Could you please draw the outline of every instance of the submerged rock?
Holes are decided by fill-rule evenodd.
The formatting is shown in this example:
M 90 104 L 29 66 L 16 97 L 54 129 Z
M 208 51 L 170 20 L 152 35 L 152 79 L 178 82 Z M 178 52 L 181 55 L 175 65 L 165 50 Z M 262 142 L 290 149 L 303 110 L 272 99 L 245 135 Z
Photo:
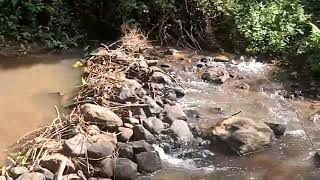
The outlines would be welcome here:
M 106 127 L 115 128 L 123 125 L 123 123 L 120 117 L 113 112 L 107 108 L 92 104 L 85 104 L 81 106 L 81 111 L 84 115 L 84 120 L 88 122 L 99 123 L 99 124 L 103 123 Z
M 148 142 L 152 142 L 156 140 L 156 138 L 146 129 L 141 125 L 138 125 L 133 127 L 133 134 L 131 138 L 129 139 L 135 141 L 144 140 Z
M 17 180 L 46 180 L 45 176 L 43 174 L 36 172 L 32 173 L 26 173 L 18 177 Z
M 124 180 L 132 180 L 136 179 L 137 175 L 137 164 L 128 159 L 122 158 L 117 158 L 116 161 L 116 165 L 114 173 L 114 177 L 115 179 Z
M 241 155 L 261 150 L 266 146 L 270 146 L 274 136 L 273 132 L 270 127 L 263 123 L 258 123 L 251 119 L 242 117 L 233 117 L 221 120 L 216 123 L 212 128 L 212 134 L 228 144 L 234 151 Z
M 146 173 L 152 173 L 156 171 L 161 169 L 162 167 L 161 160 L 159 155 L 158 152 L 142 152 L 138 154 L 136 154 L 136 160 L 138 167 L 139 172 Z
M 170 129 L 178 140 L 187 141 L 193 139 L 193 135 L 187 123 L 188 122 L 186 122 L 182 120 L 175 120 L 170 127 Z

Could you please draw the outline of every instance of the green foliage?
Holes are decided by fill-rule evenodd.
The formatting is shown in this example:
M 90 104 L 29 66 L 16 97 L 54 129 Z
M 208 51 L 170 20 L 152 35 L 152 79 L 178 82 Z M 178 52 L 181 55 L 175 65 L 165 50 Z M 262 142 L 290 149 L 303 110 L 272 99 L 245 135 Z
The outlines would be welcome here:
M 306 44 L 305 53 L 309 55 L 311 59 L 312 60 L 311 69 L 315 74 L 320 75 L 320 29 L 315 25 L 311 23 L 310 24 L 312 28 L 311 33 L 306 42 Z

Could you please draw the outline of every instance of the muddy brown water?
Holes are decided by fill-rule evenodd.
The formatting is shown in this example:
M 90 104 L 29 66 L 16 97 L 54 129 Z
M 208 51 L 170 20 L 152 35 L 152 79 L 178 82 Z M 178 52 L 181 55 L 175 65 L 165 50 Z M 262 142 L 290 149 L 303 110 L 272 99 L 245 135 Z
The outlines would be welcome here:
M 13 57 L 7 58 L 1 57 L 0 62 L 0 120 L 1 124 L 0 129 L 0 162 L 5 163 L 8 149 L 12 148 L 18 138 L 35 129 L 47 124 L 56 117 L 55 105 L 58 105 L 61 99 L 58 93 L 69 93 L 74 87 L 80 83 L 80 71 L 72 68 L 72 64 L 79 58 L 73 54 L 57 55 L 47 54 L 43 55 L 18 57 Z

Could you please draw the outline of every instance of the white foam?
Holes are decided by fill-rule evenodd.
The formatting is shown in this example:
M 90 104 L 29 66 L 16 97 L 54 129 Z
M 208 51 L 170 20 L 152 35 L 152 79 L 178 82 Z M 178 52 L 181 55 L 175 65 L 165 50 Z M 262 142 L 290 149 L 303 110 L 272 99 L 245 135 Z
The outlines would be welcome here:
M 256 62 L 256 59 L 252 59 L 248 62 L 242 62 L 237 65 L 237 67 L 240 71 L 244 71 L 256 73 L 260 72 L 265 70 L 265 66 L 267 66 L 265 64 L 258 62 Z

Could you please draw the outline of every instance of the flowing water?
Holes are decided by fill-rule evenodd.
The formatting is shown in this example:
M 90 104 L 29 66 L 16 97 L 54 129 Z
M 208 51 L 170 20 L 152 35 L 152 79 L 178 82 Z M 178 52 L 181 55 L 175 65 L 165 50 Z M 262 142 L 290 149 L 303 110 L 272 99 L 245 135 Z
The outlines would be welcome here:
M 0 118 L 1 125 L 0 128 L 0 158 L 3 163 L 7 155 L 6 151 L 13 145 L 14 145 L 17 139 L 31 131 L 49 123 L 52 119 L 56 117 L 55 105 L 58 105 L 60 100 L 59 94 L 70 92 L 75 86 L 79 84 L 80 71 L 72 68 L 72 65 L 76 60 L 75 56 L 71 55 L 54 55 L 46 54 L 46 55 L 19 57 L 9 57 L 0 59 Z
M 182 65 L 178 63 L 168 63 L 176 69 L 180 69 L 176 75 L 181 81 L 186 90 L 186 95 L 181 101 L 190 116 L 189 119 L 190 124 L 195 126 L 212 124 L 219 118 L 241 111 L 240 116 L 248 117 L 257 121 L 279 123 L 287 125 L 287 130 L 284 136 L 274 141 L 272 148 L 257 153 L 242 157 L 230 154 L 226 149 L 221 148 L 221 144 L 207 143 L 206 147 L 195 147 L 179 148 L 165 152 L 161 145 L 156 147 L 164 163 L 164 170 L 153 175 L 152 179 L 157 180 L 247 180 L 255 179 L 264 180 L 311 180 L 320 179 L 320 171 L 318 164 L 314 158 L 314 151 L 304 131 L 303 126 L 305 127 L 316 148 L 320 148 L 320 125 L 308 119 L 311 114 L 319 110 L 320 106 L 314 107 L 311 102 L 300 100 L 295 101 L 287 99 L 277 93 L 284 88 L 285 81 L 278 81 L 276 76 L 269 76 L 273 70 L 272 66 L 256 62 L 252 59 L 245 62 L 226 63 L 229 68 L 234 70 L 244 78 L 228 81 L 220 86 L 202 82 L 198 76 L 196 64 L 192 62 L 188 65 Z M 243 84 L 247 84 L 249 88 L 236 88 Z

